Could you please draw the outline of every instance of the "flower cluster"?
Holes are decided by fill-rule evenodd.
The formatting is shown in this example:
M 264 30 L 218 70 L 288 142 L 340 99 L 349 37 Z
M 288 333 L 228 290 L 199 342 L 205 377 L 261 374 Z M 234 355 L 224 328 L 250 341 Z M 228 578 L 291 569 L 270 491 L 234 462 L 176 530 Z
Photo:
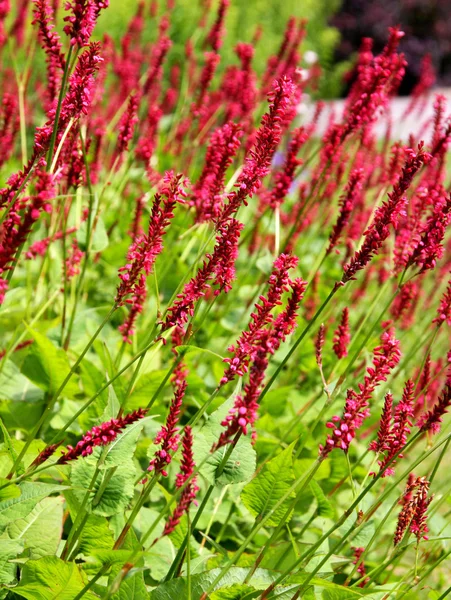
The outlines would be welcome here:
M 176 487 L 180 488 L 184 487 L 177 505 L 167 522 L 163 531 L 163 536 L 168 535 L 172 532 L 179 523 L 183 514 L 187 513 L 192 503 L 195 502 L 196 494 L 199 489 L 196 483 L 196 477 L 192 477 L 194 472 L 195 464 L 193 456 L 193 434 L 190 426 L 186 425 L 182 445 L 182 456 L 180 472 L 177 476 L 176 483 Z
M 439 433 L 443 415 L 447 413 L 449 408 L 451 405 L 451 381 L 448 379 L 442 392 L 437 401 L 432 408 L 432 409 L 422 414 L 417 421 L 417 425 L 420 429 L 420 431 L 425 432 L 429 431 L 434 434 Z
M 121 281 L 117 291 L 115 302 L 119 306 L 126 302 L 129 295 L 136 294 L 136 290 L 143 285 L 143 278 L 151 273 L 156 258 L 163 248 L 163 237 L 168 226 L 174 215 L 173 211 L 177 203 L 183 203 L 186 194 L 182 186 L 187 186 L 187 180 L 181 175 L 175 175 L 170 171 L 165 174 L 163 187 L 160 192 L 156 194 L 151 212 L 147 234 L 137 237 L 130 247 L 127 255 L 128 263 L 119 269 L 119 277 Z
M 394 474 L 393 465 L 396 457 L 402 458 L 401 450 L 407 444 L 407 437 L 410 433 L 414 414 L 414 383 L 409 379 L 405 385 L 402 398 L 396 407 L 393 415 L 393 398 L 390 392 L 386 394 L 385 401 L 380 423 L 377 439 L 370 443 L 369 449 L 383 456 L 378 462 L 383 477 Z
M 351 389 L 347 390 L 346 400 L 342 416 L 334 416 L 326 425 L 333 432 L 327 436 L 325 445 L 320 445 L 320 455 L 324 458 L 335 448 L 339 448 L 347 452 L 350 444 L 355 436 L 358 429 L 369 414 L 369 401 L 375 389 L 382 381 L 386 381 L 388 375 L 396 366 L 400 359 L 399 341 L 394 336 L 393 331 L 385 331 L 381 337 L 381 345 L 374 349 L 373 367 L 368 367 L 364 382 L 359 384 L 359 391 L 355 392 Z
M 333 349 L 338 359 L 342 359 L 348 355 L 348 348 L 351 338 L 350 334 L 349 315 L 349 310 L 346 306 L 342 312 L 341 321 L 334 334 Z
M 58 460 L 58 464 L 66 464 L 71 461 L 76 460 L 80 457 L 85 457 L 91 455 L 95 447 L 108 445 L 115 440 L 125 427 L 143 418 L 146 413 L 146 409 L 139 409 L 125 416 L 113 419 L 98 426 L 95 426 L 85 434 L 75 447 L 67 445 L 67 451 L 62 454 Z
M 172 458 L 171 454 L 175 453 L 178 449 L 179 439 L 178 430 L 179 432 L 178 424 L 181 408 L 187 385 L 187 382 L 182 382 L 177 388 L 170 406 L 165 426 L 162 427 L 154 441 L 154 445 L 161 445 L 161 448 L 155 452 L 155 456 L 150 462 L 147 470 L 158 474 L 162 474 L 165 478 L 167 475 L 166 466 L 170 463 Z
M 405 533 L 409 529 L 414 534 L 419 542 L 422 538 L 427 540 L 428 527 L 427 526 L 427 510 L 433 498 L 432 496 L 428 497 L 429 487 L 429 481 L 424 477 L 420 477 L 416 478 L 412 475 L 409 480 L 403 495 L 403 507 L 398 516 L 398 521 L 393 542 L 395 546 L 399 544 L 403 538 Z

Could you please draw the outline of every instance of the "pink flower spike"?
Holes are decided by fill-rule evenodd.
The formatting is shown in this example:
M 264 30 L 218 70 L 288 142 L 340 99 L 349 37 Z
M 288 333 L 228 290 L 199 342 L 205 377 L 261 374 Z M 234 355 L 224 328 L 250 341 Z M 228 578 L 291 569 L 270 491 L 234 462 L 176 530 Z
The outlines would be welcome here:
M 172 455 L 177 451 L 179 442 L 179 437 L 178 433 L 179 429 L 177 426 L 179 419 L 181 408 L 187 385 L 186 381 L 182 381 L 176 388 L 174 397 L 171 403 L 165 425 L 161 428 L 154 441 L 155 446 L 161 444 L 161 448 L 155 452 L 155 456 L 150 462 L 147 470 L 167 476 L 166 467 L 172 460 Z
M 349 317 L 349 310 L 346 306 L 342 312 L 342 317 L 340 323 L 335 332 L 334 337 L 333 348 L 334 352 L 339 359 L 345 358 L 348 354 L 348 348 L 351 338 L 350 334 Z
M 180 522 L 180 520 L 184 513 L 187 513 L 191 505 L 195 500 L 196 494 L 199 488 L 196 484 L 196 477 L 191 477 L 194 472 L 195 464 L 193 456 L 193 434 L 190 426 L 186 425 L 182 445 L 182 456 L 180 472 L 177 476 L 176 487 L 179 488 L 183 487 L 190 478 L 192 478 L 183 490 L 178 503 L 173 513 L 166 524 L 162 534 L 164 536 L 170 534 Z
M 146 409 L 139 409 L 123 417 L 113 419 L 98 426 L 95 426 L 85 434 L 75 447 L 67 446 L 67 451 L 57 460 L 58 464 L 66 464 L 71 461 L 76 460 L 81 456 L 85 457 L 92 454 L 94 448 L 98 446 L 104 446 L 109 444 L 116 439 L 117 435 L 127 426 L 143 418 L 147 412 Z

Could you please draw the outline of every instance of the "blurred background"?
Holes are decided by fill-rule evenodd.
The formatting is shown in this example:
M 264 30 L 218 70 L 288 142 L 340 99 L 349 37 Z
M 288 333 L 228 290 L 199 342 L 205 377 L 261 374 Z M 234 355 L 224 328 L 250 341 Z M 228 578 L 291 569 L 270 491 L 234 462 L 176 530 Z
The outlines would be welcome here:
M 287 20 L 293 15 L 308 19 L 307 36 L 304 46 L 305 52 L 314 52 L 323 68 L 323 75 L 318 92 L 320 98 L 333 98 L 343 96 L 352 79 L 352 66 L 362 38 L 371 36 L 374 40 L 374 49 L 379 53 L 387 38 L 387 28 L 399 24 L 406 34 L 401 46 L 408 62 L 407 72 L 400 89 L 402 95 L 409 94 L 418 80 L 422 56 L 430 54 L 437 76 L 437 84 L 442 87 L 451 85 L 451 0 L 301 0 L 231 0 L 231 5 L 226 19 L 227 33 L 222 50 L 225 65 L 234 61 L 233 48 L 238 41 L 250 41 L 257 35 L 260 25 L 263 33 L 256 56 L 255 68 L 261 73 L 267 58 L 276 51 L 281 40 Z M 176 0 L 175 7 L 171 12 L 171 36 L 175 43 L 171 54 L 173 60 L 184 55 L 185 44 L 195 31 L 204 5 L 210 1 L 213 15 L 217 4 L 214 0 Z M 139 0 L 110 0 L 110 9 L 104 11 L 99 22 L 97 33 L 107 33 L 117 40 L 125 33 L 126 24 L 139 5 Z M 166 1 L 150 4 L 156 16 L 166 11 Z M 157 28 L 148 32 L 149 40 L 153 39 Z

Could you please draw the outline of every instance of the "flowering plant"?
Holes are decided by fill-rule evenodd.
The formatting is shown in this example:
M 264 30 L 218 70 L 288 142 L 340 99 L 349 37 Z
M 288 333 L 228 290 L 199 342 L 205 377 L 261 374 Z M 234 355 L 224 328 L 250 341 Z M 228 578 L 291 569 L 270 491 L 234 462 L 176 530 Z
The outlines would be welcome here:
M 389 110 L 407 65 L 398 48 L 402 31 L 391 29 L 382 53 L 373 55 L 370 39 L 363 42 L 356 68 L 358 74 L 340 115 L 332 115 L 323 127 L 324 102 L 314 104 L 309 118 L 298 111 L 321 81 L 321 67 L 301 54 L 307 23 L 291 18 L 278 51 L 258 75 L 252 65 L 265 36 L 236 45 L 236 61 L 219 68 L 230 2 L 203 3 L 204 13 L 185 57 L 171 56 L 171 19 L 178 5 L 160 14 L 155 3 L 140 2 L 119 47 L 108 37 L 93 41 L 99 15 L 108 10 L 108 0 L 20 1 L 15 14 L 7 2 L 0 2 L 0 31 L 11 31 L 1 48 L 0 168 L 4 181 L 0 190 L 0 318 L 2 325 L 0 421 L 0 597 L 5 598 L 189 598 L 193 600 L 245 598 L 382 598 L 444 597 L 449 593 L 447 508 L 451 492 L 445 466 L 450 442 L 451 371 L 448 328 L 451 322 L 450 239 L 448 228 L 451 212 L 447 158 L 451 127 L 444 97 L 436 96 L 433 123 L 420 123 L 406 143 L 395 139 Z M 42 83 L 32 69 L 35 51 L 45 57 L 47 79 Z M 409 110 L 417 112 L 430 88 L 422 85 Z M 387 134 L 378 141 L 374 123 L 386 122 Z M 144 42 L 146 28 L 156 34 L 153 43 Z

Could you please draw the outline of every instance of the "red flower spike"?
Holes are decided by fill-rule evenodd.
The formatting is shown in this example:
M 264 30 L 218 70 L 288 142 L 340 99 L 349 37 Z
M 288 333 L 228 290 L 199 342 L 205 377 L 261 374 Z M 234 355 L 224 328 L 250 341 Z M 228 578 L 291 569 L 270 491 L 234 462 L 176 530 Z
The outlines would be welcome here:
M 235 375 L 242 376 L 247 372 L 248 365 L 263 334 L 266 326 L 272 322 L 273 318 L 271 312 L 275 307 L 280 305 L 282 294 L 289 289 L 290 281 L 288 271 L 297 265 L 298 259 L 290 255 L 281 254 L 274 263 L 273 270 L 268 282 L 268 293 L 264 296 L 260 296 L 259 301 L 255 306 L 256 311 L 251 314 L 251 321 L 247 330 L 242 333 L 235 345 L 231 345 L 228 349 L 234 356 L 223 360 L 229 365 L 225 372 L 220 382 L 220 386 L 234 379 Z
M 443 415 L 447 413 L 449 408 L 451 405 L 451 383 L 449 378 L 438 400 L 432 409 L 420 416 L 416 424 L 420 429 L 420 431 L 425 432 L 429 431 L 433 434 L 439 433 Z
M 176 388 L 174 397 L 171 403 L 165 425 L 161 428 L 154 441 L 155 446 L 161 444 L 161 448 L 155 452 L 155 457 L 150 462 L 147 470 L 157 474 L 161 474 L 166 477 L 167 473 L 165 469 L 172 459 L 172 455 L 177 451 L 179 442 L 179 437 L 178 433 L 179 429 L 178 424 L 181 408 L 187 385 L 186 381 L 182 381 Z
M 249 376 L 249 380 L 244 389 L 244 395 L 237 396 L 233 407 L 222 423 L 226 430 L 221 434 L 217 443 L 213 446 L 212 451 L 230 442 L 239 430 L 245 435 L 249 426 L 253 427 L 257 417 L 258 399 L 262 390 L 265 375 L 269 362 L 269 356 L 275 353 L 288 335 L 292 333 L 296 326 L 297 312 L 306 289 L 307 283 L 301 279 L 297 279 L 290 283 L 292 291 L 285 310 L 280 313 L 275 320 L 272 328 L 260 330 L 256 344 L 252 352 L 252 364 Z
M 167 522 L 163 531 L 162 536 L 169 535 L 179 523 L 183 514 L 187 513 L 191 505 L 195 500 L 196 494 L 199 488 L 196 484 L 196 477 L 193 477 L 182 492 L 180 499 L 173 513 Z M 176 487 L 181 488 L 188 480 L 194 472 L 195 464 L 193 456 L 193 436 L 191 428 L 188 424 L 185 428 L 184 437 L 182 443 L 182 458 L 180 472 L 177 476 L 176 483 Z
M 260 187 L 263 179 L 269 172 L 272 159 L 287 125 L 287 119 L 292 116 L 293 101 L 295 93 L 295 87 L 292 81 L 285 77 L 274 82 L 273 89 L 268 98 L 270 105 L 269 112 L 264 115 L 255 137 L 255 142 L 253 147 L 245 158 L 245 164 L 236 184 L 238 189 L 228 194 L 226 203 L 217 220 L 216 226 L 219 230 L 236 212 L 242 204 L 247 205 L 246 198 L 254 195 Z
M 423 164 L 429 160 L 430 155 L 423 151 L 423 144 L 419 144 L 417 153 L 410 149 L 406 151 L 407 155 L 407 159 L 402 171 L 402 173 L 392 192 L 388 194 L 388 201 L 386 201 L 376 210 L 373 221 L 369 228 L 364 232 L 365 238 L 361 248 L 357 251 L 352 259 L 343 267 L 344 273 L 341 282 L 337 285 L 342 285 L 355 278 L 356 273 L 365 267 L 371 260 L 374 255 L 378 253 L 390 233 L 389 225 L 396 226 L 400 214 L 404 211 L 406 203 L 405 193 L 409 187 L 415 175 Z
M 196 221 L 208 221 L 217 218 L 221 211 L 223 204 L 224 189 L 226 173 L 238 150 L 242 133 L 240 126 L 234 123 L 227 123 L 213 132 L 205 157 L 205 165 L 197 183 L 193 186 L 193 190 L 189 204 L 196 207 Z
M 350 216 L 362 187 L 364 173 L 363 169 L 358 168 L 353 170 L 350 174 L 348 183 L 346 187 L 345 193 L 340 200 L 340 209 L 336 224 L 334 226 L 329 239 L 329 245 L 325 253 L 328 254 L 336 247 L 345 228 L 349 221 Z
M 152 271 L 156 259 L 163 249 L 163 237 L 170 222 L 174 215 L 173 211 L 177 203 L 183 203 L 186 194 L 182 187 L 187 185 L 187 181 L 181 174 L 175 175 L 170 171 L 165 174 L 163 186 L 155 196 L 149 220 L 148 234 L 137 237 L 130 247 L 127 255 L 128 263 L 119 269 L 119 276 L 121 283 L 118 287 L 115 301 L 118 306 L 123 305 L 129 295 L 135 294 L 142 298 L 142 274 L 148 276 Z
M 350 334 L 349 315 L 349 310 L 346 306 L 342 312 L 342 317 L 340 323 L 335 332 L 334 337 L 333 348 L 334 352 L 339 359 L 345 358 L 348 354 L 348 348 L 351 338 Z
M 64 32 L 69 36 L 71 45 L 78 45 L 80 47 L 87 46 L 99 15 L 101 11 L 109 6 L 109 0 L 68 0 L 66 3 L 66 10 L 70 10 L 72 14 L 64 17 L 64 21 L 68 23 L 64 28 Z
M 76 460 L 81 456 L 85 457 L 92 454 L 94 448 L 98 446 L 106 446 L 116 439 L 117 435 L 128 425 L 133 423 L 143 418 L 147 412 L 146 409 L 139 409 L 123 417 L 113 419 L 98 426 L 95 426 L 85 434 L 75 447 L 67 446 L 67 451 L 57 460 L 58 464 L 66 464 L 71 461 Z
M 429 481 L 424 477 L 415 478 L 412 473 L 409 477 L 407 485 L 400 503 L 404 505 L 398 516 L 398 520 L 394 538 L 394 546 L 398 545 L 402 540 L 406 531 L 410 527 L 411 532 L 416 535 L 418 543 L 422 538 L 427 540 L 428 527 L 427 526 L 427 509 L 433 497 L 428 498 L 429 486 Z
M 324 459 L 335 447 L 347 452 L 350 444 L 355 436 L 357 430 L 369 415 L 369 401 L 374 390 L 382 381 L 386 381 L 387 377 L 391 370 L 395 368 L 400 359 L 399 341 L 395 339 L 393 331 L 389 330 L 382 333 L 381 340 L 382 344 L 374 349 L 373 366 L 367 368 L 367 372 L 363 384 L 359 384 L 359 393 L 348 389 L 342 417 L 334 416 L 326 426 L 333 431 L 327 437 L 325 445 L 320 445 L 320 454 Z
M 206 259 L 196 275 L 186 284 L 174 303 L 167 310 L 167 316 L 162 326 L 163 331 L 175 325 L 183 328 L 193 314 L 196 302 L 206 295 L 211 286 L 210 282 L 220 287 L 214 292 L 217 296 L 221 291 L 228 292 L 235 277 L 235 261 L 237 257 L 239 236 L 244 225 L 232 218 L 218 233 L 215 247 L 212 254 L 206 254 Z

